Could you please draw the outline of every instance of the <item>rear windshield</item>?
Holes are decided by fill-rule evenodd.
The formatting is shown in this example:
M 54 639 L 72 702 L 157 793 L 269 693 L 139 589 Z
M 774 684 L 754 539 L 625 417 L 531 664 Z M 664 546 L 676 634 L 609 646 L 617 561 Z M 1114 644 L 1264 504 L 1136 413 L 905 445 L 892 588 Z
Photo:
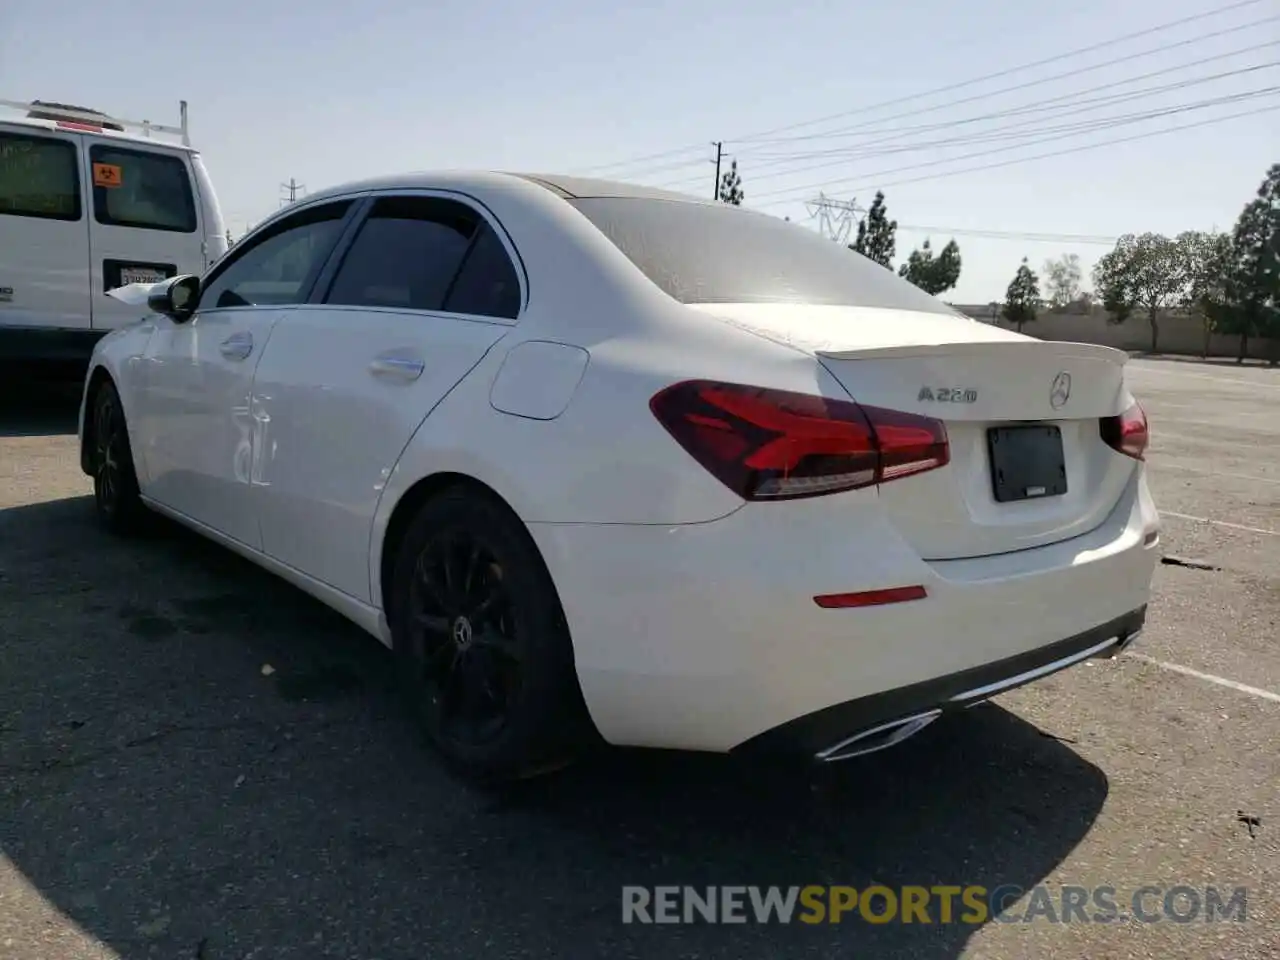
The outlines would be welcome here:
M 656 285 L 681 303 L 798 303 L 912 310 L 955 315 L 954 309 L 871 260 L 810 230 L 780 219 L 727 204 L 708 204 L 640 198 L 582 198 L 570 201 Z

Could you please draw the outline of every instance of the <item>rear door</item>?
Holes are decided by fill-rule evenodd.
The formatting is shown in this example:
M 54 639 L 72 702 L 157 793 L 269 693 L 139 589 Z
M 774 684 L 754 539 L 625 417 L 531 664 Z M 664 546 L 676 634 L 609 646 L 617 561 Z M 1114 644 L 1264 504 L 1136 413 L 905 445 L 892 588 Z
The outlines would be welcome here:
M 254 489 L 266 554 L 356 598 L 369 601 L 368 541 L 380 494 L 403 449 L 426 416 L 512 326 L 523 302 L 521 280 L 502 230 L 476 207 L 457 199 L 422 194 L 377 196 L 346 250 L 327 267 L 310 301 L 280 319 L 257 369 L 253 395 L 266 423 L 260 476 Z
M 109 330 L 138 318 L 137 309 L 106 296 L 106 291 L 133 282 L 150 282 L 179 274 L 202 274 L 205 267 L 203 230 L 187 151 L 86 137 L 86 158 L 92 206 L 89 228 L 92 257 L 92 321 L 94 329 Z
M 0 328 L 55 328 L 89 330 L 90 322 L 89 244 L 80 153 L 82 136 L 73 133 L 13 126 L 0 126 Z

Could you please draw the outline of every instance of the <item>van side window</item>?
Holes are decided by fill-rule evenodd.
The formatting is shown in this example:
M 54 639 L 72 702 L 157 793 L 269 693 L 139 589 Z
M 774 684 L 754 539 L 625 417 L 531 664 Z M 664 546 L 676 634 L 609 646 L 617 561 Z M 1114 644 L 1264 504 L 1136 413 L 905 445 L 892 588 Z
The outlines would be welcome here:
M 93 145 L 90 150 L 95 218 L 99 224 L 193 234 L 197 230 L 196 213 L 188 166 L 177 156 L 117 147 L 113 145 Z
M 75 222 L 82 217 L 77 147 L 69 141 L 40 136 L 0 132 L 0 215 L 19 216 Z
M 350 201 L 343 201 L 307 209 L 284 218 L 257 235 L 235 245 L 202 285 L 199 308 L 205 310 L 230 307 L 295 304 L 304 300 L 339 236 Z

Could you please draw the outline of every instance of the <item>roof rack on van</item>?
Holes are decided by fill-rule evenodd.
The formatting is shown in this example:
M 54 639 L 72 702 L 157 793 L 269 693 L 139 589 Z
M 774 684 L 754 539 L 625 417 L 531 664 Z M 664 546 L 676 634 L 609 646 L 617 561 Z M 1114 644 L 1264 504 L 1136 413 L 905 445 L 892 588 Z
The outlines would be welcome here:
M 185 100 L 179 102 L 180 122 L 178 126 L 173 126 L 153 123 L 149 120 L 135 121 L 125 120 L 82 107 L 43 101 L 23 102 L 0 99 L 0 107 L 26 112 L 28 118 L 54 121 L 62 127 L 100 132 L 104 130 L 138 130 L 148 137 L 154 134 L 167 134 L 180 136 L 183 146 L 190 146 L 188 122 L 188 106 Z

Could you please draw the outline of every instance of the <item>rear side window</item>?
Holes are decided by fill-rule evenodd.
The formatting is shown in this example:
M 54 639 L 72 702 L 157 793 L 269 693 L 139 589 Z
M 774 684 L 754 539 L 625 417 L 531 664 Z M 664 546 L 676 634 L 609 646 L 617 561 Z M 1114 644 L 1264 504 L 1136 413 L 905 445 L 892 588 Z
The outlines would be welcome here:
M 0 132 L 0 215 L 71 221 L 80 220 L 81 208 L 77 147 L 72 142 L 45 137 Z
M 501 240 L 493 228 L 486 223 L 482 226 L 455 279 L 444 305 L 444 310 L 449 312 L 509 319 L 514 319 L 518 316 L 521 300 L 519 281 L 515 268 Z
M 798 303 L 912 310 L 956 316 L 953 309 L 877 263 L 806 228 L 733 205 L 640 198 L 585 198 L 570 201 L 659 288 L 682 303 Z
M 99 224 L 183 233 L 194 233 L 198 226 L 188 166 L 178 156 L 95 144 L 90 150 L 95 218 Z
M 377 200 L 340 264 L 325 300 L 327 304 L 434 311 L 442 309 L 450 287 L 482 219 L 468 206 L 454 201 L 423 197 L 390 197 Z
M 200 307 L 206 309 L 300 303 L 306 298 L 316 277 L 335 244 L 350 202 L 344 201 L 301 211 L 280 221 L 262 235 L 232 248 L 201 290 Z

